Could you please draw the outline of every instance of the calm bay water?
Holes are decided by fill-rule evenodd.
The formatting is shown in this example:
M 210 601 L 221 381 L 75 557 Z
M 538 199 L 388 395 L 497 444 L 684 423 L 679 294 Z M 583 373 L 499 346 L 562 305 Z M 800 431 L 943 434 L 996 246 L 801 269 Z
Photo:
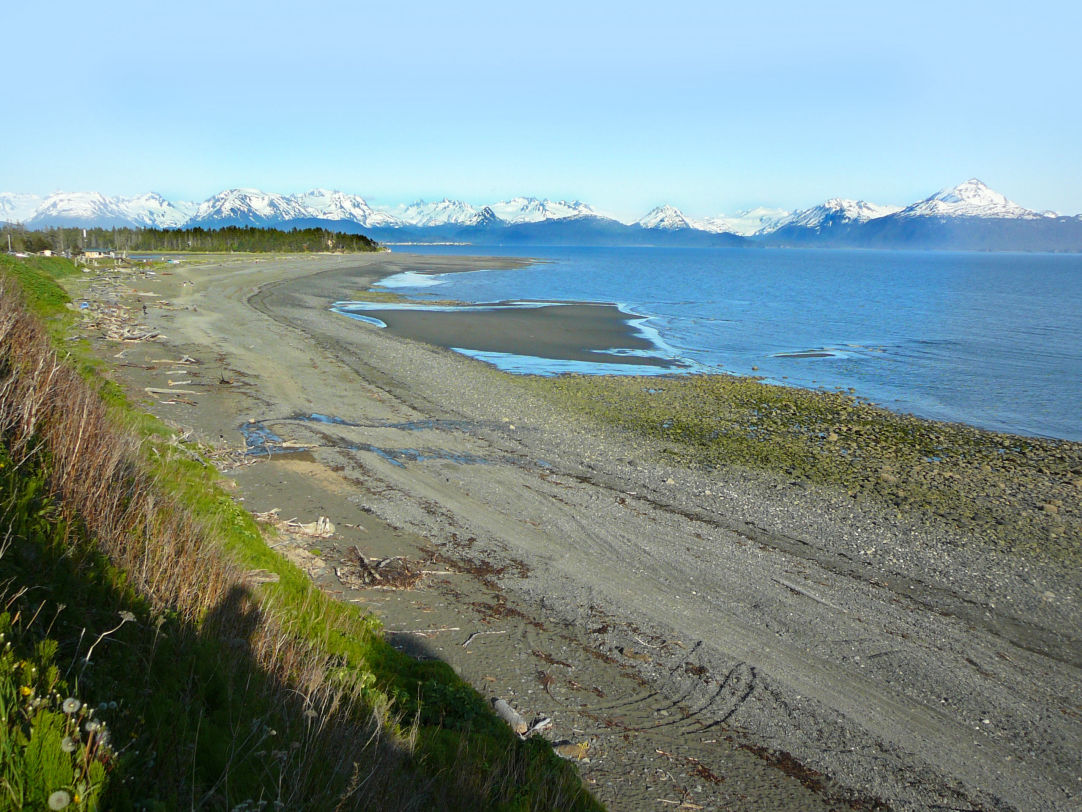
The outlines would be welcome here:
M 613 302 L 646 319 L 641 325 L 659 342 L 659 353 L 681 359 L 693 370 L 759 375 L 773 382 L 812 388 L 844 388 L 893 410 L 1013 432 L 1082 441 L 1082 255 L 749 249 L 595 248 L 531 248 L 518 250 L 549 261 L 518 270 L 476 272 L 394 280 L 397 292 L 412 296 L 480 302 L 521 299 Z M 533 359 L 486 357 L 491 363 L 521 372 L 611 371 L 611 364 L 588 368 Z M 400 249 L 409 252 L 507 255 L 512 248 L 442 247 Z

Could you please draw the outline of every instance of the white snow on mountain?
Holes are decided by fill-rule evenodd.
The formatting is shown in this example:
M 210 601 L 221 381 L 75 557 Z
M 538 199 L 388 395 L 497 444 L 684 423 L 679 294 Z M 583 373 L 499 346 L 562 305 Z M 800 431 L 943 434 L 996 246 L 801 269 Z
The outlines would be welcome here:
M 471 204 L 462 201 L 445 199 L 435 202 L 427 202 L 420 200 L 403 208 L 399 216 L 402 221 L 410 225 L 425 227 L 430 227 L 450 225 L 470 225 L 476 222 L 480 211 Z
M 211 223 L 215 221 L 232 222 L 247 224 L 263 224 L 311 217 L 310 212 L 298 202 L 279 194 L 262 192 L 256 189 L 231 189 L 219 193 L 201 203 L 194 216 L 195 221 Z
M 864 222 L 898 212 L 901 207 L 880 205 L 847 199 L 833 198 L 818 206 L 798 211 L 778 221 L 773 228 L 761 233 L 768 233 L 789 226 L 817 229 L 827 222 L 839 223 Z
M 45 198 L 27 221 L 36 226 L 84 224 L 88 226 L 98 224 L 109 226 L 129 224 L 130 219 L 119 198 L 110 198 L 96 192 L 56 192 Z
M 490 206 L 484 206 L 471 218 L 463 221 L 463 225 L 472 226 L 483 226 L 504 225 L 507 223 L 496 214 Z
M 389 213 L 374 209 L 360 196 L 352 195 L 336 190 L 315 189 L 305 193 L 291 195 L 288 199 L 297 204 L 308 214 L 304 216 L 324 220 L 353 222 L 368 227 L 400 226 L 401 221 Z
M 692 221 L 688 218 L 678 209 L 670 205 L 664 205 L 654 208 L 635 223 L 645 229 L 656 229 L 672 231 L 697 228 Z
M 973 178 L 955 187 L 944 189 L 925 199 L 909 206 L 899 212 L 899 216 L 906 217 L 932 216 L 939 217 L 971 217 L 1036 219 L 1041 217 L 1058 216 L 1053 212 L 1038 212 L 1027 209 L 1011 201 L 1001 194 L 991 189 L 978 179 Z
M 501 219 L 511 224 L 539 222 L 545 220 L 562 219 L 585 216 L 599 216 L 597 211 L 587 204 L 577 201 L 560 201 L 542 200 L 530 197 L 516 197 L 509 200 L 492 204 L 488 207 Z
M 745 236 L 773 231 L 779 222 L 791 214 L 788 210 L 762 207 L 757 208 L 741 211 L 734 215 L 730 216 L 724 214 L 705 218 L 694 221 L 699 229 L 713 233 L 729 233 Z
M 229 222 L 271 227 L 287 221 L 315 219 L 371 227 L 397 227 L 408 225 L 420 227 L 519 224 L 580 217 L 606 217 L 583 202 L 519 197 L 482 207 L 449 198 L 430 203 L 422 201 L 390 210 L 372 208 L 361 196 L 323 189 L 288 195 L 238 188 L 223 191 L 201 203 L 172 202 L 153 192 L 131 197 L 109 197 L 96 192 L 67 193 L 59 191 L 46 197 L 20 193 L 0 192 L 0 222 L 22 222 L 33 228 L 52 225 L 117 226 L 172 228 L 197 223 L 212 226 Z M 1054 211 L 1036 212 L 1018 205 L 974 178 L 957 186 L 943 190 L 903 209 L 838 198 L 832 199 L 819 206 L 790 213 L 777 209 L 761 207 L 728 215 L 692 219 L 671 205 L 659 206 L 635 222 L 642 228 L 674 231 L 692 229 L 715 233 L 763 236 L 788 225 L 816 230 L 840 223 L 861 223 L 896 213 L 900 217 L 969 217 L 1033 219 L 1059 217 Z
M 42 202 L 42 198 L 38 195 L 19 193 L 6 193 L 0 193 L 0 222 L 23 223 L 30 219 Z
M 30 215 L 24 219 L 32 225 L 46 226 L 50 225 L 121 226 L 168 228 L 182 225 L 188 221 L 196 209 L 196 204 L 183 202 L 173 203 L 156 193 L 147 193 L 131 197 L 108 197 L 96 192 L 83 192 L 73 193 L 57 192 L 40 201 Z
M 135 226 L 155 228 L 172 228 L 181 226 L 189 220 L 197 209 L 197 204 L 192 202 L 170 202 L 157 193 L 146 193 L 135 197 L 117 198 L 114 201 L 118 209 L 124 212 L 128 220 Z

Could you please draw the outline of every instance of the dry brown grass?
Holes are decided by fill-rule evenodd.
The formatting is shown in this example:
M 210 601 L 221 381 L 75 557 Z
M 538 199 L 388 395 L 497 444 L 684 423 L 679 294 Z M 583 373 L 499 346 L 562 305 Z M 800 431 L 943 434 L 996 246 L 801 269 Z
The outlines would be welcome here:
M 538 741 L 519 748 L 494 717 L 466 725 L 460 733 L 420 726 L 420 715 L 405 725 L 364 661 L 332 641 L 370 632 L 370 627 L 312 589 L 309 583 L 286 596 L 283 583 L 253 588 L 216 528 L 202 523 L 155 466 L 150 465 L 140 438 L 121 424 L 73 366 L 61 359 L 42 324 L 27 312 L 16 284 L 0 273 L 0 440 L 14 464 L 45 470 L 51 498 L 72 532 L 72 547 L 61 554 L 74 571 L 95 556 L 104 556 L 122 577 L 123 587 L 149 606 L 148 629 L 164 618 L 200 652 L 211 649 L 212 671 L 229 671 L 228 691 L 237 691 L 226 753 L 216 755 L 211 778 L 196 779 L 194 765 L 184 774 L 184 759 L 195 765 L 197 742 L 174 736 L 175 752 L 160 753 L 162 762 L 173 758 L 172 785 L 160 795 L 196 808 L 242 808 L 319 809 L 598 809 L 575 775 Z M 470 690 L 450 674 L 423 667 L 402 683 L 461 698 Z M 264 783 L 239 795 L 230 769 L 243 761 L 248 778 L 264 769 L 259 759 L 267 760 Z M 153 637 L 145 660 L 155 661 Z M 195 739 L 199 739 L 200 710 L 195 715 Z
M 295 738 L 283 752 L 290 761 L 285 783 L 276 788 L 277 800 L 292 808 L 311 808 L 314 799 L 326 795 L 312 784 L 316 776 L 336 775 L 345 791 L 337 796 L 342 808 L 412 808 L 427 793 L 404 793 L 393 786 L 410 756 L 412 738 L 388 730 L 389 708 L 370 706 L 349 679 L 328 680 L 333 664 L 313 643 L 287 630 L 273 607 L 245 584 L 243 572 L 179 502 L 166 494 L 140 459 L 138 439 L 118 429 L 101 400 L 70 365 L 61 362 L 41 324 L 27 313 L 10 280 L 0 279 L 0 435 L 17 467 L 46 457 L 50 488 L 67 521 L 80 524 L 113 566 L 127 574 L 127 584 L 159 613 L 168 612 L 185 626 L 222 641 L 231 641 L 244 652 L 235 667 L 253 666 Z M 219 785 L 190 788 L 198 806 L 226 801 Z

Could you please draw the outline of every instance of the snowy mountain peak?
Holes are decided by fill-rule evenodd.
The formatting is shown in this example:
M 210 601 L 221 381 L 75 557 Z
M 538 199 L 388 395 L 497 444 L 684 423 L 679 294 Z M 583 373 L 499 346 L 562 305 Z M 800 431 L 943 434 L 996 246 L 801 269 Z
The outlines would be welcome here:
M 670 205 L 662 205 L 654 208 L 635 223 L 645 229 L 656 229 L 672 231 L 676 230 L 691 229 L 696 227 L 680 210 Z
M 1040 213 L 1029 210 L 1011 201 L 1003 195 L 991 189 L 978 179 L 974 178 L 954 187 L 944 189 L 929 197 L 902 210 L 900 216 L 909 217 L 924 216 L 947 217 L 975 217 L 1032 219 L 1046 216 L 1050 213 Z
M 490 206 L 486 206 L 479 210 L 470 222 L 463 224 L 473 226 L 488 226 L 503 225 L 506 221 L 499 217 Z
M 118 203 L 135 225 L 154 228 L 178 228 L 191 219 L 197 208 L 197 204 L 183 201 L 175 203 L 169 201 L 159 194 L 151 192 L 133 197 L 120 199 Z
M 61 214 L 71 216 L 91 216 L 103 214 L 114 214 L 117 210 L 116 203 L 98 192 L 56 192 L 46 197 L 36 212 L 36 216 Z
M 392 215 L 372 208 L 362 197 L 345 193 L 337 190 L 330 190 L 317 188 L 302 194 L 291 195 L 288 199 L 302 208 L 305 213 L 305 217 L 322 220 L 351 222 L 370 227 L 400 225 L 400 221 Z
M 33 227 L 39 227 L 56 225 L 65 226 L 87 226 L 91 225 L 118 226 L 134 224 L 123 207 L 121 199 L 112 199 L 96 192 L 56 192 L 45 198 L 36 209 L 27 224 Z
M 526 223 L 586 216 L 598 216 L 596 211 L 589 205 L 576 201 L 554 201 L 529 197 L 516 197 L 509 200 L 491 204 L 490 208 L 496 216 L 509 223 Z
M 475 207 L 463 201 L 452 200 L 446 198 L 434 203 L 427 203 L 421 200 L 407 206 L 401 211 L 400 219 L 407 224 L 424 227 L 430 227 L 446 225 L 467 225 L 475 222 L 479 212 Z
M 772 231 L 787 227 L 815 229 L 850 223 L 862 223 L 898 212 L 900 207 L 874 204 L 864 201 L 839 198 L 832 198 L 818 206 L 798 211 L 778 221 Z M 762 233 L 771 233 L 764 229 Z
M 932 199 L 950 203 L 963 203 L 980 206 L 1001 206 L 1010 204 L 1009 200 L 1003 195 L 991 189 L 979 179 L 972 178 L 950 189 L 945 189 L 932 196 Z
M 309 217 L 309 213 L 305 207 L 297 201 L 276 193 L 265 193 L 257 189 L 239 188 L 223 191 L 200 204 L 193 218 L 199 222 L 220 222 L 224 223 L 261 225 L 277 221 L 284 221 Z

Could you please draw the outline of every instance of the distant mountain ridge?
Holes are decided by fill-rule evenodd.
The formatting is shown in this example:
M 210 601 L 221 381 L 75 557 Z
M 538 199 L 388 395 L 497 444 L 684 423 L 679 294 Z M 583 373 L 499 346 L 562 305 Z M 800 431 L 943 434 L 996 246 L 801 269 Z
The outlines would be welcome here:
M 286 195 L 245 188 L 226 189 L 202 202 L 172 202 L 153 192 L 131 197 L 108 197 L 100 193 L 55 193 L 43 198 L 32 194 L 0 193 L 0 221 L 24 223 L 29 229 L 54 226 L 159 228 L 245 226 L 290 228 L 316 226 L 365 235 L 387 243 L 442 242 L 530 244 L 743 245 L 904 248 L 978 250 L 1053 250 L 1082 251 L 1082 217 L 1028 210 L 973 178 L 903 208 L 835 197 L 811 208 L 793 212 L 764 208 L 700 219 L 691 218 L 672 205 L 660 205 L 631 224 L 619 221 L 582 202 L 519 197 L 479 207 L 448 198 L 432 203 L 421 201 L 389 210 L 371 207 L 363 197 L 335 190 L 318 189 Z

